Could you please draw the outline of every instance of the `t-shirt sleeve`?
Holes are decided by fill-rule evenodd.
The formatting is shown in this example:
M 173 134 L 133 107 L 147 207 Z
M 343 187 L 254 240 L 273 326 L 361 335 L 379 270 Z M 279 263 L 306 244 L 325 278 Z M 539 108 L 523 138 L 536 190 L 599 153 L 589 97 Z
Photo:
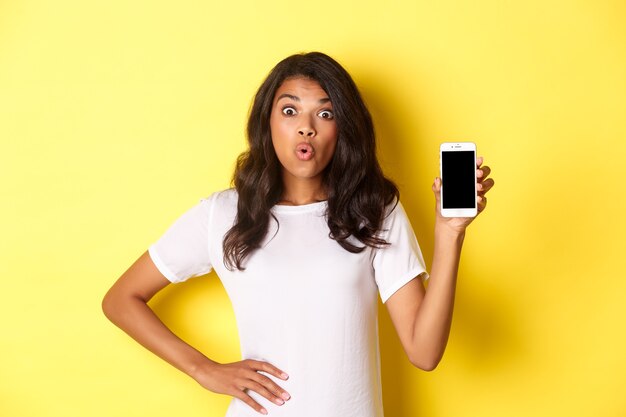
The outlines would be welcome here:
M 212 196 L 201 199 L 199 203 L 189 209 L 178 218 L 174 222 L 157 241 L 150 245 L 148 251 L 151 258 L 158 269 L 167 279 L 174 283 L 181 282 L 193 277 L 200 276 L 209 273 L 212 269 L 212 264 L 209 257 L 209 226 L 212 204 Z
M 389 209 L 394 208 L 384 221 L 381 235 L 390 245 L 375 249 L 373 264 L 376 282 L 378 287 L 382 302 L 386 302 L 390 296 L 411 280 L 421 275 L 423 280 L 429 279 L 422 253 L 407 215 L 401 203 L 398 200 L 397 205 L 391 204 Z

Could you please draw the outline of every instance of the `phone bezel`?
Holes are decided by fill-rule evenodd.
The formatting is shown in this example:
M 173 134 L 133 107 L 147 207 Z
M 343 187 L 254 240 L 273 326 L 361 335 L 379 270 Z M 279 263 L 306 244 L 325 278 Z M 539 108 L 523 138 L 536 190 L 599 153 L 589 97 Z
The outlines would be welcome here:
M 443 217 L 475 217 L 477 214 L 477 195 L 476 184 L 477 180 L 476 175 L 476 168 L 474 171 L 474 208 L 462 208 L 444 209 L 443 204 L 445 196 L 445 191 L 443 185 L 443 171 L 442 167 L 443 161 L 442 157 L 443 152 L 468 151 L 473 151 L 474 166 L 476 167 L 476 144 L 472 142 L 445 142 L 440 145 L 440 177 L 442 180 L 441 192 L 440 196 L 441 198 L 441 206 L 440 210 Z

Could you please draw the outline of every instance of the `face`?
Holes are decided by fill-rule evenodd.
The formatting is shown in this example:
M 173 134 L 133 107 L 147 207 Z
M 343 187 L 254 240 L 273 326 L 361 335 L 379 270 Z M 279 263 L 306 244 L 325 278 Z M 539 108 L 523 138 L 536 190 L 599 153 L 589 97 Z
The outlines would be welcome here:
M 316 81 L 304 78 L 292 78 L 284 81 L 275 94 L 270 119 L 270 125 L 272 141 L 276 154 L 283 168 L 283 179 L 286 186 L 298 180 L 311 181 L 321 183 L 322 173 L 332 158 L 337 142 L 337 127 L 332 104 L 327 94 Z

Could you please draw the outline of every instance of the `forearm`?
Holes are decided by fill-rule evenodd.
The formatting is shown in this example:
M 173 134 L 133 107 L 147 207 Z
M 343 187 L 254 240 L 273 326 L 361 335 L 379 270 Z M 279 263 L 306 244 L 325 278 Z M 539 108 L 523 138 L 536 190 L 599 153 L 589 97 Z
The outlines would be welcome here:
M 460 233 L 452 230 L 444 225 L 437 224 L 435 228 L 435 238 L 433 259 L 427 291 L 417 313 L 415 320 L 412 345 L 416 350 L 414 354 L 414 361 L 423 365 L 423 369 L 434 369 L 441 359 L 445 350 L 451 327 L 458 269 L 462 245 L 464 238 L 464 232 Z
M 123 298 L 106 297 L 103 303 L 103 311 L 110 320 L 143 346 L 181 371 L 192 377 L 198 368 L 209 366 L 216 363 L 205 356 L 200 352 L 179 338 L 170 330 L 165 325 L 152 310 L 145 301 L 137 297 L 127 296 Z

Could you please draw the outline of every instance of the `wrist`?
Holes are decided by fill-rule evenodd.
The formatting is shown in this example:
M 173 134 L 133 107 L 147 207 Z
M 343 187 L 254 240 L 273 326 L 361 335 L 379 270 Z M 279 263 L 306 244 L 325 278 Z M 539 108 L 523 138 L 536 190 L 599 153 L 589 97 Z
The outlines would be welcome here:
M 455 226 L 451 225 L 445 221 L 439 220 L 435 222 L 435 236 L 438 237 L 457 240 L 463 241 L 465 235 L 466 227 L 462 226 Z
M 201 376 L 211 372 L 219 363 L 211 360 L 204 356 L 203 356 L 191 362 L 185 372 L 192 378 L 197 381 Z

